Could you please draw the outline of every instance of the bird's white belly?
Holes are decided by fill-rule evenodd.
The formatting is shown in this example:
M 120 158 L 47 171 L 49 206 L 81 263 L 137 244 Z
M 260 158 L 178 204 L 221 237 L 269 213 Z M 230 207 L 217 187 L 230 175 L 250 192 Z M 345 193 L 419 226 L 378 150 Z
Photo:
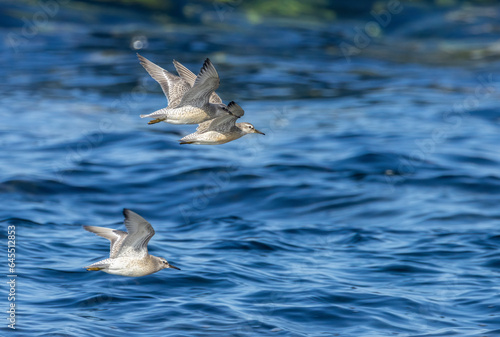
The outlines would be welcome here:
M 110 274 L 119 275 L 123 276 L 136 277 L 148 275 L 154 272 L 154 270 L 150 269 L 147 264 L 144 263 L 144 260 L 131 260 L 129 259 L 125 260 L 121 259 L 117 259 L 104 271 Z
M 198 137 L 195 140 L 195 144 L 204 145 L 217 145 L 224 144 L 231 141 L 241 137 L 241 134 L 231 133 L 226 134 L 213 131 L 209 131 L 207 132 L 202 134 Z
M 204 122 L 212 117 L 203 109 L 198 107 L 187 106 L 185 107 L 177 108 L 168 113 L 167 118 L 165 122 L 173 124 L 198 124 Z

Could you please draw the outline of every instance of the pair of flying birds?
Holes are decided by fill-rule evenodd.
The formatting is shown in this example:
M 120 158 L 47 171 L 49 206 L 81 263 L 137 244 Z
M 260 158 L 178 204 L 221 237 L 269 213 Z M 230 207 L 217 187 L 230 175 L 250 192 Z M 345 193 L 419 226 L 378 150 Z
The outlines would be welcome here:
M 154 79 L 159 83 L 168 100 L 168 106 L 147 115 L 141 115 L 141 118 L 153 118 L 148 124 L 163 122 L 174 124 L 199 124 L 195 132 L 184 137 L 180 140 L 180 144 L 218 145 L 232 141 L 250 133 L 265 134 L 257 130 L 251 123 L 236 123 L 237 119 L 244 115 L 244 110 L 232 100 L 227 106 L 214 91 L 219 87 L 220 81 L 219 76 L 212 62 L 207 57 L 198 75 L 196 75 L 180 63 L 174 60 L 173 62 L 179 76 L 174 75 L 142 56 L 137 54 L 141 64 L 150 75 Z

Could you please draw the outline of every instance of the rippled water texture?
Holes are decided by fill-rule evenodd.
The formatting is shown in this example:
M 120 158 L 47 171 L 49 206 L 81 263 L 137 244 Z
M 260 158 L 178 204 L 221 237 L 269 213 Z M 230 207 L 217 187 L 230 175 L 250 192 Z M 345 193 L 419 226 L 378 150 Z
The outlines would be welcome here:
M 355 25 L 363 26 L 370 18 L 337 20 L 329 23 L 266 20 L 251 24 L 235 9 L 220 21 L 214 15 L 208 23 L 164 23 L 132 8 L 105 13 L 73 3 L 62 8 L 39 32 L 13 47 L 8 34 L 22 30 L 22 19 L 31 8 L 9 1 L 0 15 L 2 42 L 0 126 L 0 213 L 2 246 L 6 251 L 7 225 L 16 226 L 17 298 L 16 332 L 21 336 L 456 336 L 500 336 L 499 299 L 500 254 L 500 153 L 498 21 L 499 8 L 422 10 L 408 7 L 375 39 L 346 59 L 338 47 L 342 42 L 353 44 Z M 222 146 L 181 146 L 176 142 L 195 127 L 158 124 L 149 126 L 138 116 L 166 106 L 162 91 L 137 62 L 134 46 L 146 57 L 172 71 L 173 57 L 197 72 L 205 57 L 210 57 L 221 75 L 220 95 L 225 102 L 235 100 L 247 111 L 242 120 L 252 123 L 267 136 L 251 135 Z M 152 223 L 157 233 L 150 242 L 150 253 L 164 257 L 183 270 L 166 270 L 138 279 L 84 271 L 83 267 L 108 255 L 108 242 L 81 229 L 83 224 L 123 229 L 121 209 L 130 207 Z M 6 326 L 7 294 L 1 287 L 2 335 L 13 333 Z M 6 252 L 2 254 L 3 285 L 7 281 Z

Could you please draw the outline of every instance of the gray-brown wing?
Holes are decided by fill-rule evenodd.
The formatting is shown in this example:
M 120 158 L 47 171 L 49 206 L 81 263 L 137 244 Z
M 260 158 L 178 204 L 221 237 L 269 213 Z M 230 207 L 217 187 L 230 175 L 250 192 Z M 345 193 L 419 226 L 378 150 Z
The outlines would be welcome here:
M 220 119 L 220 115 L 219 117 L 208 120 L 199 124 L 196 130 L 196 133 L 200 134 L 205 132 L 209 130 L 212 124 L 216 125 L 215 124 L 219 123 Z M 232 116 L 232 114 L 227 108 L 227 107 L 222 106 L 221 109 L 227 112 L 227 116 Z
M 233 101 L 231 101 L 226 108 L 221 108 L 229 113 L 228 114 L 207 121 L 200 124 L 196 129 L 197 133 L 203 133 L 209 131 L 217 131 L 221 132 L 228 131 L 233 127 L 237 119 L 244 115 L 244 111 L 238 104 Z
M 155 232 L 151 224 L 138 214 L 125 208 L 123 211 L 125 218 L 124 222 L 128 232 L 128 234 L 122 244 L 117 254 L 117 257 L 126 256 L 134 256 L 134 257 L 147 255 L 148 251 L 147 246 L 150 239 L 154 236 Z
M 108 228 L 93 226 L 83 226 L 84 229 L 97 235 L 110 240 L 110 258 L 115 258 L 123 242 L 127 235 L 126 231 L 116 230 Z
M 167 98 L 169 103 L 169 107 L 173 107 L 177 106 L 180 102 L 183 95 L 192 87 L 189 83 L 180 77 L 170 73 L 167 71 L 139 54 L 137 54 L 141 64 L 150 75 L 154 79 L 159 83 L 164 93 Z
M 204 63 L 204 64 L 199 73 L 192 88 L 185 93 L 183 97 L 179 106 L 187 105 L 191 105 L 202 106 L 208 103 L 211 96 L 214 92 L 219 86 L 220 82 L 218 74 L 215 68 L 209 59 L 207 58 Z
M 239 117 L 235 116 L 231 114 L 227 114 L 216 118 L 209 121 L 212 122 L 208 125 L 201 131 L 200 132 L 197 128 L 197 133 L 202 133 L 212 131 L 223 133 L 230 132 L 231 128 L 235 126 L 236 121 Z
M 179 62 L 173 59 L 173 63 L 180 77 L 190 84 L 191 87 L 194 86 L 197 76 L 187 68 Z M 209 102 L 214 104 L 218 104 L 222 103 L 222 101 L 220 97 L 214 92 L 209 98 Z
M 243 116 L 244 115 L 244 111 L 238 104 L 233 101 L 232 101 L 227 105 L 227 109 L 228 111 L 229 109 L 230 113 L 239 118 Z

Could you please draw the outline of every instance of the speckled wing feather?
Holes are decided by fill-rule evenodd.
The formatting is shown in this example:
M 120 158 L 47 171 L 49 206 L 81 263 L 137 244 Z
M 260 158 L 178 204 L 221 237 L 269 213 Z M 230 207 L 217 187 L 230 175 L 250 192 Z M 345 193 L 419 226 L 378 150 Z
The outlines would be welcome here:
M 187 68 L 184 66 L 179 62 L 173 59 L 173 63 L 180 77 L 186 81 L 192 87 L 194 84 L 196 80 L 197 76 Z M 221 98 L 214 92 L 210 97 L 209 102 L 215 104 L 221 104 L 222 102 Z
M 210 103 L 215 104 L 221 104 L 223 103 L 221 98 L 214 92 L 213 92 L 210 97 L 209 100 Z
M 196 75 L 187 68 L 184 66 L 179 62 L 173 59 L 173 63 L 180 77 L 187 81 L 191 86 L 193 86 L 196 80 Z
M 209 128 L 212 122 L 213 122 L 217 119 L 215 118 L 210 120 L 209 120 L 199 124 L 197 128 L 195 133 L 200 134 L 207 131 Z
M 126 231 L 116 230 L 108 228 L 93 226 L 83 226 L 84 229 L 97 235 L 107 239 L 111 241 L 110 248 L 110 258 L 115 258 L 123 242 L 127 235 Z
M 199 73 L 192 88 L 185 93 L 179 105 L 179 106 L 190 105 L 194 105 L 201 106 L 208 103 L 210 97 L 219 86 L 220 82 L 218 74 L 215 68 L 209 59 L 207 58 L 204 63 L 204 64 Z
M 170 76 L 175 77 L 177 79 L 173 79 L 171 83 L 172 83 L 171 88 L 169 91 L 170 93 L 170 97 L 168 107 L 172 108 L 176 108 L 180 103 L 184 95 L 190 88 L 189 84 L 180 78 L 175 76 L 176 75 L 169 74 Z
M 167 71 L 139 54 L 137 54 L 141 64 L 150 75 L 154 79 L 159 83 L 163 91 L 169 102 L 168 106 L 174 108 L 179 104 L 183 96 L 192 86 L 185 80 L 180 77 L 170 73 Z
M 125 256 L 143 256 L 148 254 L 147 246 L 150 239 L 154 236 L 155 232 L 150 223 L 136 213 L 125 208 L 123 212 L 125 217 L 124 222 L 128 232 L 128 234 L 122 244 L 120 249 L 117 254 L 118 257 Z

